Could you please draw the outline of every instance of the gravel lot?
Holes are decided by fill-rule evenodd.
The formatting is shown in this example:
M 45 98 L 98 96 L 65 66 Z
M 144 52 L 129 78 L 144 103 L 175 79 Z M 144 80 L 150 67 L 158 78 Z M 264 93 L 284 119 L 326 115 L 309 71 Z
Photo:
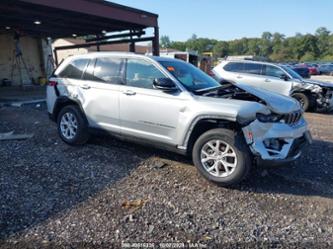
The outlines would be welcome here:
M 34 133 L 34 138 L 22 141 L 0 141 L 0 247 L 36 245 L 42 246 L 53 245 L 70 245 L 76 247 L 90 247 L 94 246 L 119 247 L 121 242 L 193 242 L 210 247 L 217 246 L 221 243 L 228 247 L 248 247 L 263 243 L 268 246 L 309 247 L 333 247 L 333 114 L 306 114 L 315 142 L 298 161 L 288 167 L 276 169 L 254 169 L 249 179 L 241 185 L 232 189 L 222 188 L 209 183 L 200 176 L 189 160 L 181 156 L 124 142 L 108 137 L 95 138 L 83 147 L 72 147 L 65 144 L 58 138 L 55 124 L 49 121 L 44 109 L 3 107 L 0 110 L 0 133 L 13 130 L 17 133 L 29 132 Z
M 311 79 L 316 80 L 327 82 L 331 82 L 332 84 L 333 80 L 333 76 L 323 75 L 316 75 L 314 76 L 315 75 L 311 76 Z

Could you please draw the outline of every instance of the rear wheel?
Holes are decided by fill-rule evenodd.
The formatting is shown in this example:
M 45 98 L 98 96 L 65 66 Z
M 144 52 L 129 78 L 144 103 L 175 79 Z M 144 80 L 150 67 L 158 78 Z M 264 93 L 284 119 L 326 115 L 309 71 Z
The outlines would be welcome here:
M 203 176 L 210 181 L 222 186 L 228 186 L 236 184 L 242 181 L 247 176 L 251 166 L 251 156 L 243 137 L 239 134 L 227 129 L 218 128 L 208 131 L 201 135 L 195 143 L 192 152 L 192 156 L 194 164 Z
M 87 142 L 89 138 L 89 134 L 87 128 L 87 124 L 86 120 L 84 116 L 78 107 L 74 105 L 70 105 L 64 107 L 60 112 L 57 119 L 58 132 L 62 140 L 67 143 L 73 145 L 78 145 L 83 144 Z
M 302 93 L 294 93 L 292 97 L 296 99 L 300 104 L 304 111 L 308 111 L 310 106 L 310 100 L 308 96 L 306 94 Z

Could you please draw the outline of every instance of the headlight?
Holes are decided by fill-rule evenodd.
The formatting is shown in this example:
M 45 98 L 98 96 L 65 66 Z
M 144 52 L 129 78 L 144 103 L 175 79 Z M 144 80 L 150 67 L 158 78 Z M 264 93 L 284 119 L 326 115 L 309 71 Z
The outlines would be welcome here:
M 265 114 L 258 113 L 257 112 L 256 117 L 259 121 L 264 123 L 277 122 L 281 120 L 283 116 L 282 115 L 274 114 L 265 115 Z

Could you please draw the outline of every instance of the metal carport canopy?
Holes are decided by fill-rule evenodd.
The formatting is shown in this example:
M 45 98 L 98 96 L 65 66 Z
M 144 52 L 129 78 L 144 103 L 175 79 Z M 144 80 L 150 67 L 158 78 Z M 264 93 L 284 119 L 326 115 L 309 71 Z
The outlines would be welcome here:
M 36 36 L 57 38 L 64 37 L 69 37 L 76 33 L 77 36 L 102 34 L 102 31 L 112 32 L 128 30 L 141 30 L 150 27 L 158 29 L 158 15 L 148 12 L 101 0 L 2 0 L 0 3 L 0 18 L 1 32 L 6 32 L 6 26 L 27 34 Z

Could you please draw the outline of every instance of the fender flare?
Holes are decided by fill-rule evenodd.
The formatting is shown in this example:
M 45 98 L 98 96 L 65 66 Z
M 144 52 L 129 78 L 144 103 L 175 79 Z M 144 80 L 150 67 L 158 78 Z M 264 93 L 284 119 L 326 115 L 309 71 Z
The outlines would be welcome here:
M 200 121 L 205 120 L 213 120 L 218 122 L 218 121 L 237 122 L 237 118 L 235 117 L 230 116 L 212 115 L 199 115 L 192 120 L 186 132 L 186 134 L 184 138 L 182 143 L 178 148 L 185 150 L 187 150 L 189 141 L 194 128 Z
M 80 110 L 84 115 L 85 119 L 85 113 L 83 109 L 82 105 L 80 101 L 76 99 L 68 97 L 69 96 L 61 96 L 57 98 L 55 104 L 54 103 L 54 108 L 51 117 L 51 119 L 56 122 L 57 118 L 58 115 L 60 111 L 63 107 L 68 105 L 71 104 L 77 105 L 80 109 Z

